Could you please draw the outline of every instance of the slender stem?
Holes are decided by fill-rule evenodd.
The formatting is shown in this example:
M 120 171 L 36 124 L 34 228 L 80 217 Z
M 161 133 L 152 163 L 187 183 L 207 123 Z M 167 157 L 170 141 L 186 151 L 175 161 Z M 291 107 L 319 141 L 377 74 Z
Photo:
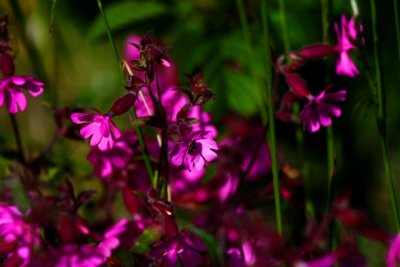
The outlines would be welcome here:
M 256 74 L 255 66 L 254 62 L 256 61 L 255 58 L 251 43 L 250 32 L 249 26 L 247 21 L 244 7 L 243 0 L 236 0 L 236 2 L 239 14 L 243 35 L 250 62 L 250 69 L 252 80 L 253 78 L 254 85 L 257 91 L 255 92 L 258 96 L 257 98 L 260 112 L 262 119 L 263 124 L 267 123 L 268 112 L 264 104 L 265 96 L 264 92 L 257 79 Z
M 287 20 L 285 4 L 285 0 L 279 0 L 279 11 L 281 23 L 281 29 L 283 37 L 283 41 L 285 52 L 286 53 L 290 52 L 291 48 L 290 47 L 290 43 L 288 33 L 287 24 Z
M 329 0 L 321 0 L 321 14 L 323 39 L 323 43 L 328 44 L 329 42 Z
M 376 13 L 376 5 L 375 0 L 370 0 L 371 14 L 372 25 L 374 46 L 374 59 L 376 80 L 377 106 L 376 120 L 379 134 L 383 157 L 385 171 L 385 175 L 387 180 L 388 188 L 390 192 L 391 199 L 394 219 L 395 221 L 397 230 L 400 230 L 400 216 L 398 207 L 397 196 L 392 175 L 391 166 L 388 154 L 387 143 L 387 131 L 386 112 L 386 108 L 383 85 L 381 77 L 380 60 L 378 53 L 379 48 L 378 45 L 377 22 Z
M 268 112 L 269 132 L 269 136 L 270 142 L 269 142 L 271 153 L 272 169 L 274 190 L 275 208 L 277 229 L 279 234 L 282 235 L 283 233 L 283 228 L 281 206 L 281 202 L 279 188 L 279 182 L 277 152 L 277 144 L 275 134 L 275 120 L 274 115 L 275 113 L 273 97 L 272 86 L 271 68 L 269 46 L 269 33 L 267 11 L 267 4 L 265 0 L 261 0 L 261 12 L 263 32 L 264 44 L 267 49 L 265 49 L 266 73 L 267 80 L 266 84 L 267 90 Z
M 119 73 L 121 73 L 121 69 L 120 71 L 121 66 L 120 64 L 121 62 L 120 57 L 116 48 L 115 43 L 112 36 L 111 31 L 107 17 L 103 9 L 101 0 L 97 0 L 98 6 L 103 18 L 103 19 L 107 32 L 108 39 L 114 53 L 117 64 L 119 71 Z
M 399 65 L 400 63 L 400 22 L 399 15 L 398 0 L 393 0 L 394 6 L 394 11 L 395 21 L 396 29 L 397 47 L 398 52 L 397 50 L 399 61 Z
M 134 124 L 133 127 L 134 127 L 138 137 L 139 143 L 141 147 L 144 159 L 144 162 L 148 173 L 150 177 L 150 179 L 154 179 L 153 167 L 152 169 L 151 161 L 143 135 L 141 128 L 138 125 Z M 113 50 L 117 64 L 119 72 L 123 75 L 123 72 L 121 71 L 120 64 L 120 58 L 113 39 L 107 18 L 106 14 L 103 10 L 101 0 L 97 0 L 98 6 L 101 13 L 102 14 L 106 29 L 109 41 L 110 44 Z M 135 120 L 136 118 L 136 113 L 134 109 L 134 107 L 132 107 L 132 115 Z
M 21 163 L 26 163 L 26 160 L 25 160 L 23 148 L 22 141 L 19 128 L 18 125 L 15 115 L 9 113 L 11 121 L 13 130 L 18 152 L 18 156 Z
M 332 182 L 334 175 L 334 156 L 335 150 L 334 145 L 334 141 L 333 126 L 330 126 L 326 128 L 326 132 L 327 152 L 327 174 L 328 182 L 327 203 L 327 209 L 329 209 L 330 205 L 331 198 L 332 192 Z

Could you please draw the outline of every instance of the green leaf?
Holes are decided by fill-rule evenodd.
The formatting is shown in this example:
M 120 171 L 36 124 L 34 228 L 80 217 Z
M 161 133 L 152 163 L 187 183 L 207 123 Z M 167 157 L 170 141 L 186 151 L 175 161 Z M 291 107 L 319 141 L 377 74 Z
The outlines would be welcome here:
M 257 94 L 254 82 L 252 78 L 241 73 L 237 73 L 231 70 L 227 70 L 224 72 L 227 88 L 226 87 L 227 92 L 226 93 L 228 102 L 231 108 L 244 115 L 251 115 L 258 111 L 257 100 Z
M 168 9 L 166 5 L 153 1 L 145 1 L 141 2 L 124 2 L 111 5 L 105 8 L 105 12 L 112 31 L 118 30 L 129 25 L 154 17 L 161 15 L 166 13 Z M 88 35 L 90 39 L 95 39 L 107 34 L 106 33 L 106 27 L 105 29 L 103 18 L 99 15 L 95 20 L 91 26 Z

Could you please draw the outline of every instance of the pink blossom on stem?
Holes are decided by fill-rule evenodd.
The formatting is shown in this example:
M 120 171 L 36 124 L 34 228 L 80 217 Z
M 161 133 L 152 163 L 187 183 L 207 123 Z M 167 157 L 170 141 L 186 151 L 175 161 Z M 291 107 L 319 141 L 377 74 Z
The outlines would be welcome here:
M 326 93 L 332 86 L 328 86 L 325 90 L 322 91 L 319 95 L 315 97 L 311 95 L 309 97 L 309 102 L 305 105 L 300 113 L 300 117 L 302 121 L 304 129 L 308 129 L 311 133 L 318 131 L 321 125 L 326 127 L 332 124 L 331 116 L 339 117 L 341 114 L 341 109 L 333 104 L 333 102 L 341 102 L 345 101 L 347 92 L 344 90 L 332 93 Z
M 42 94 L 44 90 L 43 87 L 43 83 L 37 80 L 30 76 L 10 76 L 0 80 L 0 107 L 5 104 L 10 114 L 15 114 L 19 112 L 19 111 L 24 112 L 27 106 L 27 99 L 21 89 L 25 89 L 30 94 L 35 97 L 36 97 Z
M 210 162 L 217 158 L 218 145 L 214 140 L 203 137 L 207 134 L 205 131 L 200 130 L 188 134 L 187 136 L 181 136 L 174 144 L 170 152 L 170 157 L 171 163 L 177 166 L 184 164 L 187 169 L 191 171 L 194 166 L 198 171 L 204 166 L 206 162 Z
M 101 150 L 105 151 L 110 149 L 114 147 L 115 140 L 121 136 L 120 132 L 113 122 L 108 114 L 103 115 L 99 113 L 98 114 L 82 113 L 71 113 L 71 119 L 74 123 L 79 124 L 88 124 L 79 131 L 83 138 L 88 139 L 90 138 L 90 146 L 97 146 Z
M 334 26 L 336 32 L 338 43 L 336 48 L 339 53 L 339 58 L 338 62 L 336 66 L 336 73 L 339 75 L 344 75 L 352 77 L 356 76 L 360 73 L 353 61 L 349 55 L 348 52 L 356 48 L 356 47 L 353 43 L 356 39 L 359 31 L 361 31 L 362 27 L 357 28 L 354 18 L 350 18 L 348 22 L 345 16 L 346 15 L 342 15 L 341 19 L 341 23 L 340 30 L 338 23 L 335 23 Z
M 387 252 L 386 258 L 387 266 L 388 267 L 397 267 L 397 262 L 400 262 L 400 234 L 397 234 L 390 243 L 390 246 Z

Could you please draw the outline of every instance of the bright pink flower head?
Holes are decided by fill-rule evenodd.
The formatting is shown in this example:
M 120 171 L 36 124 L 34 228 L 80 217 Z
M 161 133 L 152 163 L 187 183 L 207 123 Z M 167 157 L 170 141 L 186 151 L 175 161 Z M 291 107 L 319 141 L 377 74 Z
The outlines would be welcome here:
M 185 229 L 183 229 L 178 233 L 174 236 L 168 240 L 155 243 L 151 252 L 150 251 L 150 256 L 154 261 L 160 265 L 156 266 L 170 267 L 174 267 L 179 266 L 178 263 L 180 263 L 182 267 L 192 267 L 201 266 L 204 262 L 204 258 L 202 254 L 205 250 L 205 247 L 201 239 L 197 236 L 191 233 Z
M 204 166 L 206 162 L 209 162 L 217 158 L 218 145 L 214 140 L 206 138 L 205 135 L 208 134 L 204 131 L 200 130 L 198 131 L 192 132 L 185 136 L 181 136 L 174 144 L 170 152 L 170 159 L 171 163 L 177 166 L 184 164 L 186 168 L 191 171 L 194 166 L 198 171 Z
M 348 54 L 349 51 L 354 49 L 357 47 L 353 44 L 356 40 L 360 31 L 361 31 L 362 27 L 358 27 L 355 22 L 354 18 L 350 18 L 348 22 L 344 14 L 341 18 L 341 24 L 340 31 L 338 23 L 335 23 L 334 26 L 336 33 L 338 41 L 338 45 L 336 47 L 339 53 L 340 53 L 338 62 L 336 68 L 336 73 L 339 75 L 344 75 L 352 77 L 360 73 L 350 56 Z
M 14 114 L 18 113 L 20 110 L 21 112 L 25 111 L 27 104 L 27 99 L 21 89 L 24 89 L 28 92 L 33 96 L 36 97 L 42 94 L 44 90 L 43 83 L 37 80 L 30 76 L 10 76 L 0 80 L 0 108 L 5 103 L 9 113 Z
M 83 138 L 90 139 L 90 146 L 97 146 L 99 149 L 104 151 L 113 148 L 116 139 L 118 139 L 121 135 L 120 131 L 117 128 L 109 115 L 94 114 L 86 113 L 71 113 L 71 119 L 74 123 L 79 124 L 88 124 L 79 131 Z
M 20 266 L 28 266 L 31 256 L 31 251 L 34 247 L 38 247 L 40 244 L 40 229 L 35 225 L 27 223 L 18 208 L 14 206 L 4 204 L 0 204 L 0 236 L 2 249 L 2 253 L 5 253 L 9 259 L 14 258 L 19 258 Z
M 347 92 L 343 90 L 333 93 L 327 93 L 327 91 L 333 86 L 329 86 L 324 90 L 316 97 L 312 96 L 309 97 L 309 102 L 305 105 L 300 113 L 300 117 L 302 121 L 304 129 L 308 129 L 311 133 L 318 131 L 321 125 L 326 127 L 332 124 L 331 116 L 338 117 L 341 115 L 341 109 L 333 104 L 335 102 L 341 102 L 345 101 Z

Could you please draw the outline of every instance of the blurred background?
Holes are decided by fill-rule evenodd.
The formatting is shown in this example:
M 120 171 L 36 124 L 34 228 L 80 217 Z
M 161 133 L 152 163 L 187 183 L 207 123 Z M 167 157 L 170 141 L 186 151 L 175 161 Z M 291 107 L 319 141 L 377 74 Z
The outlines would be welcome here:
M 103 4 L 119 53 L 122 55 L 126 39 L 133 34 L 143 35 L 151 31 L 168 48 L 170 57 L 177 63 L 180 81 L 185 84 L 185 74 L 204 72 L 207 81 L 215 94 L 215 99 L 206 107 L 213 115 L 213 121 L 220 131 L 219 138 L 227 134 L 225 124 L 228 119 L 236 116 L 260 123 L 257 105 L 257 96 L 249 69 L 254 66 L 257 77 L 266 80 L 264 54 L 266 49 L 270 49 L 275 60 L 284 52 L 278 0 L 269 0 L 268 10 L 271 39 L 270 48 L 263 46 L 259 0 L 245 1 L 245 10 L 250 27 L 252 46 L 256 58 L 250 62 L 244 40 L 236 2 L 231 0 L 166 0 L 162 1 L 104 0 Z M 103 21 L 96 1 L 0 0 L 0 12 L 10 14 L 10 26 L 9 30 L 16 55 L 16 73 L 33 75 L 46 83 L 44 95 L 37 99 L 29 98 L 28 112 L 18 115 L 28 153 L 32 158 L 46 146 L 56 130 L 52 113 L 55 108 L 64 107 L 94 106 L 105 112 L 110 106 L 113 100 L 123 93 L 119 68 L 108 40 Z M 331 57 L 326 61 L 317 61 L 306 65 L 301 71 L 314 93 L 319 93 L 328 83 L 333 83 L 336 89 L 346 89 L 349 97 L 343 106 L 343 115 L 333 122 L 336 153 L 336 174 L 333 181 L 335 190 L 350 187 L 353 193 L 352 205 L 366 211 L 373 221 L 386 228 L 390 227 L 391 217 L 381 154 L 375 120 L 373 97 L 367 84 L 366 71 L 356 59 L 361 74 L 354 79 L 336 76 L 334 72 L 335 58 Z M 377 11 L 380 54 L 383 72 L 383 82 L 387 97 L 388 137 L 389 150 L 396 186 L 399 193 L 400 165 L 400 87 L 400 69 L 397 51 L 392 1 L 380 1 Z M 302 155 L 295 139 L 299 125 L 277 121 L 277 135 L 281 161 L 291 163 L 300 170 L 306 163 L 308 172 L 306 180 L 310 187 L 312 199 L 318 209 L 323 209 L 327 177 L 326 164 L 326 133 L 325 128 L 314 134 L 304 133 L 305 145 Z M 322 42 L 321 2 L 313 0 L 286 0 L 287 26 L 291 50 L 298 50 L 304 46 Z M 48 173 L 48 180 L 55 182 L 67 172 L 77 181 L 78 177 L 85 177 L 91 174 L 91 166 L 83 160 L 88 150 L 88 145 L 74 141 L 59 140 L 51 153 L 55 168 Z M 358 21 L 364 25 L 365 46 L 359 49 L 359 54 L 369 65 L 369 72 L 373 73 L 373 53 L 369 1 L 359 1 L 359 14 Z M 0 110 L 1 129 L 0 136 L 2 147 L 1 172 L 6 172 L 5 153 L 15 147 L 9 119 L 5 111 Z M 342 14 L 353 15 L 350 0 L 336 0 L 331 2 L 329 13 L 329 34 L 331 43 L 337 42 L 332 25 Z M 277 94 L 280 98 L 287 89 L 283 77 L 277 76 Z

